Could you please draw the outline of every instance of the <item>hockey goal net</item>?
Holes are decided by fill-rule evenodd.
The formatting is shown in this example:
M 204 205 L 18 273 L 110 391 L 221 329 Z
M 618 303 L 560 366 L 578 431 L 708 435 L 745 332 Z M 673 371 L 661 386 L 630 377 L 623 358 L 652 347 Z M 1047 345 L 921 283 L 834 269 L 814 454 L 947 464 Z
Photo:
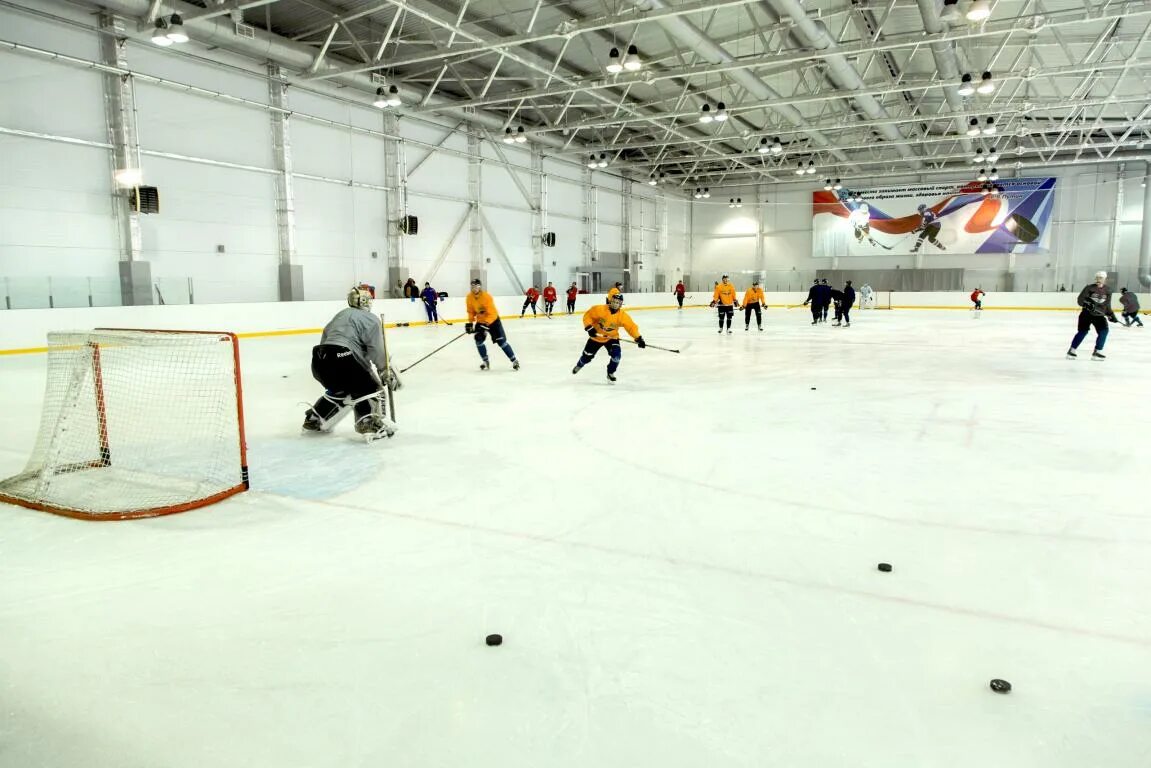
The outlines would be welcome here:
M 129 519 L 181 512 L 210 504 L 248 489 L 248 481 L 238 341 L 234 334 L 222 332 L 156 331 L 128 329 L 100 329 L 89 331 L 49 333 L 47 379 L 39 434 L 24 472 L 0 482 L 0 501 L 84 519 Z
M 879 309 L 890 310 L 892 307 L 892 291 L 874 291 L 871 295 L 869 302 L 865 302 L 861 299 L 860 307 L 864 309 Z

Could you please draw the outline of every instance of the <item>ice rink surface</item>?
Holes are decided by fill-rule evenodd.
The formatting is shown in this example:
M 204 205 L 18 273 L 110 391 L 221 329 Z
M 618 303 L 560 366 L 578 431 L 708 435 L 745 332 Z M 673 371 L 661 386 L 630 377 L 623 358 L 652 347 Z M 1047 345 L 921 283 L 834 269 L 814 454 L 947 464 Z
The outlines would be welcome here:
M 0 765 L 4 768 L 655 768 L 1145 768 L 1151 749 L 1151 515 L 1146 500 L 1151 329 L 1112 328 L 1106 363 L 1063 359 L 1076 319 L 1071 312 L 858 311 L 852 328 L 811 327 L 805 309 L 770 309 L 764 330 L 717 335 L 710 310 L 635 312 L 648 342 L 683 349 L 678 355 L 626 346 L 618 384 L 604 380 L 605 354 L 576 376 L 569 373 L 586 338 L 575 318 L 507 322 L 508 337 L 525 367 L 518 373 L 492 348 L 493 371 L 481 373 L 471 337 L 459 340 L 403 377 L 396 438 L 367 445 L 354 440 L 349 419 L 331 436 L 300 436 L 301 405 L 320 394 L 307 370 L 312 336 L 246 340 L 242 345 L 253 491 L 207 509 L 139 522 L 86 523 L 11 507 L 0 509 Z M 37 430 L 44 355 L 0 356 L 0 474 L 21 470 Z M 393 358 L 404 366 L 464 329 L 459 325 L 389 331 Z M 992 677 L 1015 685 L 1008 696 L 989 691 Z M 502 648 L 483 645 L 492 631 L 505 635 Z

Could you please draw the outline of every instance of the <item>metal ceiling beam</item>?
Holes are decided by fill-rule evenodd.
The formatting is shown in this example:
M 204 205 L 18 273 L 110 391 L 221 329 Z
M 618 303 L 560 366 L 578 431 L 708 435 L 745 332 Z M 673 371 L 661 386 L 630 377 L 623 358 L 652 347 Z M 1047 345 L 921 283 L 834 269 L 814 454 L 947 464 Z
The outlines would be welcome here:
M 401 57 L 389 62 L 387 66 L 397 68 L 463 55 L 478 51 L 497 51 L 551 40 L 572 39 L 579 35 L 599 31 L 657 21 L 661 19 L 712 11 L 718 8 L 753 4 L 763 0 L 697 0 L 697 2 L 654 10 L 641 14 L 633 12 L 562 25 L 554 31 L 505 36 L 500 39 L 460 46 L 449 51 L 444 50 L 406 57 Z M 363 71 L 368 69 L 356 65 L 322 76 L 326 77 Z
M 1009 73 L 999 77 L 1000 88 L 1010 81 L 1053 76 L 1062 77 L 1077 76 L 1096 71 L 1121 71 L 1142 67 L 1151 67 L 1151 59 L 1131 59 L 1103 65 L 1083 65 L 1050 69 L 1039 74 Z M 844 91 L 830 91 L 818 94 L 781 99 L 776 102 L 753 103 L 728 108 L 730 112 L 752 111 L 769 107 L 772 103 L 798 105 L 840 100 L 854 96 L 856 92 Z M 874 96 L 900 91 L 929 91 L 937 89 L 954 90 L 958 81 L 947 82 L 933 79 L 929 80 L 906 81 L 896 86 L 887 85 L 863 91 Z M 535 134 L 556 130 L 614 126 L 634 121 L 629 118 L 617 118 L 608 120 L 596 120 L 556 126 L 551 129 L 536 129 Z M 997 117 L 1022 110 L 1011 108 L 1007 105 L 973 107 L 970 113 Z M 631 143 L 620 145 L 620 149 L 633 149 L 677 144 L 673 141 Z M 796 131 L 783 128 L 772 128 L 755 132 L 751 138 L 790 134 Z M 698 113 L 694 111 L 668 112 L 668 118 L 683 119 L 694 119 Z M 821 130 L 837 130 L 843 127 L 840 123 L 812 122 L 808 122 Z M 856 121 L 851 123 L 851 127 L 866 128 L 872 123 Z M 909 123 L 927 119 L 921 116 L 905 119 Z M 1074 103 L 1064 99 L 1059 102 L 1059 107 Z M 966 123 L 960 120 L 959 126 L 966 130 Z M 940 115 L 939 120 L 951 120 L 945 115 Z
M 658 19 L 657 23 L 680 42 L 713 64 L 725 64 L 735 62 L 735 58 L 726 50 L 717 44 L 700 29 L 685 19 L 676 16 Z M 731 70 L 727 75 L 729 79 L 742 86 L 758 99 L 779 101 L 781 95 L 746 68 Z M 833 148 L 830 141 L 817 131 L 804 131 L 815 146 L 830 152 L 843 162 L 848 162 L 848 158 Z M 806 121 L 803 116 L 796 108 L 786 105 L 776 106 L 771 108 L 795 126 L 802 127 Z M 641 8 L 658 10 L 667 7 L 665 0 L 631 0 Z
M 592 77 L 567 88 L 551 88 L 511 92 L 498 96 L 460 102 L 461 106 L 476 107 L 491 106 L 509 101 L 564 96 L 573 91 L 589 94 L 598 89 L 622 87 L 632 80 L 650 84 L 668 79 L 705 77 L 747 70 L 770 68 L 783 69 L 825 58 L 825 52 L 804 50 L 757 57 L 750 61 L 728 61 L 703 66 L 687 67 L 659 74 L 651 72 L 617 76 L 610 81 Z M 934 42 L 951 43 L 997 38 L 1026 32 L 1026 23 L 1035 17 L 1030 15 L 988 22 L 979 27 L 931 34 L 920 31 L 892 35 L 877 43 L 865 42 L 839 46 L 838 53 L 848 57 L 868 55 L 873 52 L 915 49 Z M 1143 0 L 1122 0 L 1101 5 L 1099 11 L 1051 11 L 1043 14 L 1045 26 L 1038 34 L 1044 34 L 1057 27 L 1146 16 L 1151 15 L 1151 4 Z

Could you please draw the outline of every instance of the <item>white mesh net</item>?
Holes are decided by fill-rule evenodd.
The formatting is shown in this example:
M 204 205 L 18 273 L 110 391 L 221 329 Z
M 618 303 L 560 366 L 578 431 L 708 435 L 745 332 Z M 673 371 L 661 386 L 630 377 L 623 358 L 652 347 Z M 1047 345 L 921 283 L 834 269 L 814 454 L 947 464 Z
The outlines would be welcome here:
M 90 332 L 57 332 L 49 334 L 48 370 L 41 424 L 37 442 L 24 473 L 0 482 L 0 500 L 78 516 L 121 518 L 162 514 L 200 506 L 246 488 L 247 473 L 243 463 L 243 441 L 236 341 L 230 334 L 99 330 Z

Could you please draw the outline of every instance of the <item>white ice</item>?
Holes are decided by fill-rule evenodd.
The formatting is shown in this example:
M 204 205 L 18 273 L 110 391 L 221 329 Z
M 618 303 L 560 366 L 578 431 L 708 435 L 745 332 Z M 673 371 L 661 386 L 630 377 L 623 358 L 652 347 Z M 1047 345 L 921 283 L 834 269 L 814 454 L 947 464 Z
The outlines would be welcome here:
M 604 380 L 605 354 L 575 377 L 570 372 L 585 338 L 575 318 L 507 322 L 508 337 L 525 366 L 517 374 L 493 348 L 493 371 L 481 373 L 471 338 L 463 338 L 404 376 L 396 438 L 367 446 L 353 439 L 349 420 L 331 437 L 301 437 L 302 402 L 319 394 L 306 369 L 313 336 L 252 340 L 242 344 L 253 491 L 208 509 L 139 522 L 87 523 L 5 506 L 0 531 L 0 763 L 3 768 L 348 768 L 680 768 L 781 766 L 823 768 L 1144 768 L 1151 752 L 1151 518 L 1145 500 L 1151 331 L 1113 327 L 1104 363 L 1063 358 L 1074 327 L 1073 313 L 858 311 L 852 328 L 811 327 L 805 310 L 770 309 L 764 330 L 718 335 L 710 310 L 635 312 L 647 341 L 683 350 L 679 355 L 626 345 L 617 385 Z M 20 470 L 37 431 L 44 357 L 0 356 L 0 474 Z M 408 363 L 463 330 L 457 326 L 395 330 L 388 335 L 397 362 Z M 1015 685 L 1008 696 L 989 691 L 992 677 Z M 499 649 L 483 645 L 492 631 L 506 637 Z

